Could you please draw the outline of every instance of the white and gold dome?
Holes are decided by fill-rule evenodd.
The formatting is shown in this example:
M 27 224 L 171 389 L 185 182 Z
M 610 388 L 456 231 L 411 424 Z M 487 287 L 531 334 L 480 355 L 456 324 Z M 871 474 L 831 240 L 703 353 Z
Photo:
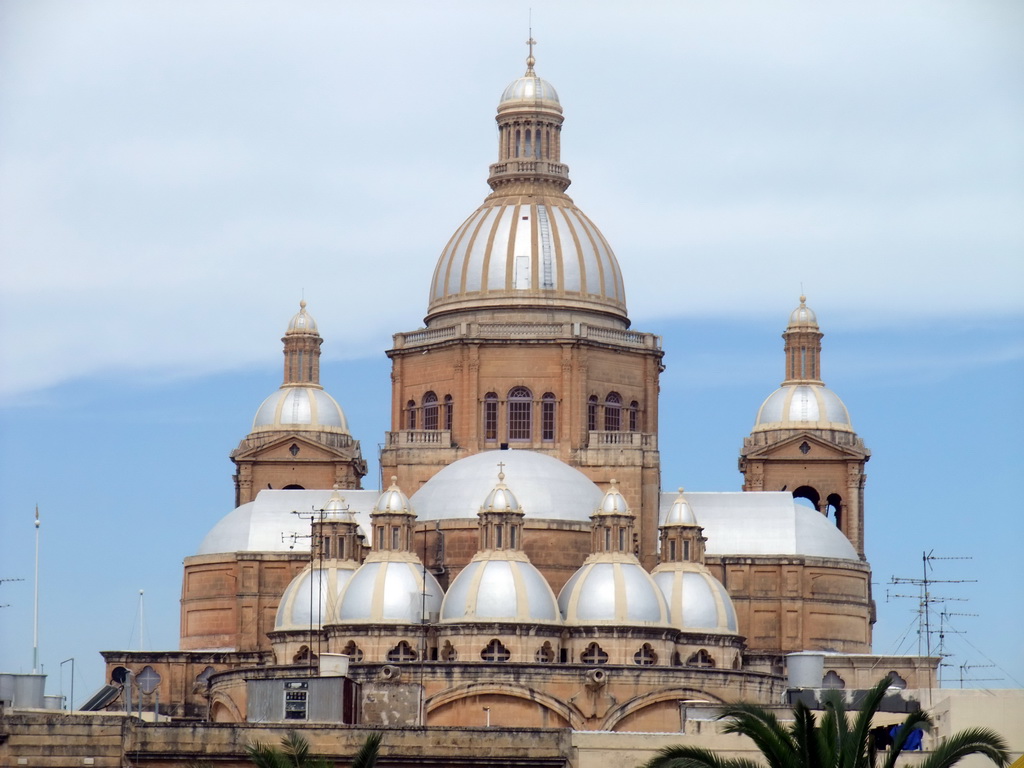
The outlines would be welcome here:
M 558 597 L 558 603 L 564 622 L 571 625 L 668 626 L 668 610 L 661 591 L 633 553 L 633 515 L 613 479 L 611 489 L 606 493 L 592 518 L 594 532 L 592 553 L 564 585 Z
M 723 634 L 736 634 L 738 630 L 736 613 L 730 597 L 724 586 L 713 576 L 704 563 L 704 544 L 703 531 L 681 487 L 661 526 L 661 543 L 660 562 L 653 571 L 652 578 L 664 596 L 669 610 L 671 624 L 678 629 Z
M 392 478 L 392 485 L 382 493 L 371 515 L 373 530 L 371 537 L 373 549 L 349 580 L 339 601 L 336 620 L 341 624 L 418 624 L 439 613 L 444 592 L 438 582 L 412 551 L 412 529 L 416 516 L 408 499 Z
M 450 585 L 442 603 L 440 618 L 442 622 L 467 622 L 476 621 L 530 623 L 561 623 L 557 601 L 551 588 L 541 573 L 532 564 L 521 548 L 523 510 L 514 494 L 504 483 L 504 474 L 500 473 L 498 482 L 488 495 L 480 509 L 481 548 Z
M 456 231 L 439 257 L 431 285 L 427 321 L 455 312 L 516 310 L 535 308 L 592 312 L 621 326 L 628 326 L 624 285 L 619 265 L 609 244 L 594 224 L 564 192 L 569 185 L 568 167 L 560 161 L 562 109 L 553 87 L 534 73 L 532 50 L 525 75 L 512 82 L 503 93 L 498 107 L 499 161 L 491 165 L 488 181 L 494 192 Z

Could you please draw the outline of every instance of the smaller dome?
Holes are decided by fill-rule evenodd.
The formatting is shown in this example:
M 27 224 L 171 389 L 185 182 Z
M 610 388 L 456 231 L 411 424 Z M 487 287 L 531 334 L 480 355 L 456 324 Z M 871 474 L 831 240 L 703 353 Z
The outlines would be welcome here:
M 668 611 L 661 591 L 634 556 L 604 553 L 590 556 L 563 587 L 558 598 L 558 604 L 564 620 L 567 624 L 580 625 L 600 624 L 619 625 L 667 626 Z
M 767 429 L 812 427 L 822 429 L 830 429 L 849 432 L 853 431 L 849 414 L 842 400 L 831 390 L 821 385 L 810 384 L 785 385 L 771 394 L 759 408 L 753 431 L 763 431 Z
M 374 507 L 373 513 L 390 514 L 413 514 L 411 504 L 409 499 L 400 489 L 397 485 L 397 476 L 391 476 L 392 483 L 381 495 Z
M 338 623 L 420 623 L 439 613 L 444 593 L 437 581 L 422 564 L 414 559 L 383 559 L 372 553 L 350 578 L 339 603 L 337 617 Z
M 340 406 L 330 395 L 317 386 L 296 386 L 290 385 L 282 387 L 265 399 L 258 409 L 252 425 L 252 432 L 284 430 L 325 431 L 350 434 L 345 415 Z
M 337 483 L 335 486 L 333 492 L 322 510 L 324 519 L 350 519 L 354 520 L 351 509 L 339 492 Z
M 613 479 L 610 482 L 612 487 L 605 493 L 600 505 L 595 512 L 595 514 L 607 514 L 630 515 L 632 514 L 625 499 L 619 491 L 617 487 L 617 480 Z
M 681 629 L 734 634 L 738 632 L 736 613 L 730 597 L 724 586 L 715 578 L 705 566 L 697 563 L 666 563 L 656 567 L 652 577 L 662 592 L 668 605 L 672 624 Z
M 480 509 L 481 514 L 489 512 L 508 512 L 522 514 L 523 512 L 522 507 L 513 493 L 504 483 L 504 473 L 499 473 L 499 483 L 491 490 Z
M 558 605 L 553 592 L 541 573 L 531 564 L 523 553 L 509 550 L 497 551 L 492 550 L 475 556 L 451 583 L 441 607 L 441 621 L 450 622 L 457 621 L 536 622 L 561 623 Z
M 806 306 L 806 296 L 800 295 L 800 305 L 790 314 L 788 329 L 803 328 L 807 328 L 811 327 L 817 329 L 818 325 L 815 314 L 810 308 Z
M 282 595 L 277 612 L 274 627 L 275 631 L 318 629 L 325 625 L 336 623 L 336 611 L 338 600 L 346 585 L 359 566 L 355 561 L 337 561 L 329 567 L 312 569 L 306 568 L 292 580 Z
M 680 486 L 677 496 L 664 519 L 663 525 L 683 525 L 694 526 L 698 525 L 696 517 L 689 503 L 683 494 L 685 490 Z
M 316 321 L 306 310 L 306 303 L 303 299 L 300 303 L 300 311 L 291 318 L 288 325 L 286 333 L 291 334 L 303 333 L 314 334 L 318 332 Z

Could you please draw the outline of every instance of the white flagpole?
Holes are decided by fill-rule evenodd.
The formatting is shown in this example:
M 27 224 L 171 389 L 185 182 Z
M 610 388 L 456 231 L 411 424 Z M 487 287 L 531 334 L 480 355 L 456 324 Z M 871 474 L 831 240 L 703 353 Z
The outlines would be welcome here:
M 39 548 L 40 526 L 39 511 L 38 504 L 36 504 L 35 511 L 35 570 L 34 599 L 33 644 L 33 673 L 35 674 L 39 672 L 38 657 L 39 646 L 38 637 L 39 595 Z

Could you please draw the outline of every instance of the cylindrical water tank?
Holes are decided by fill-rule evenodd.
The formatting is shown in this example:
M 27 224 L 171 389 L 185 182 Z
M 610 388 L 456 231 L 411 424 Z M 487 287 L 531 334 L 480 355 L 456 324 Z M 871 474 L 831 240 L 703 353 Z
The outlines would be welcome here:
M 42 709 L 44 705 L 44 695 L 46 674 L 13 674 L 14 682 L 14 689 L 13 706 L 20 709 L 31 708 Z
M 794 652 L 787 655 L 788 688 L 812 688 L 817 689 L 822 687 L 824 660 L 824 654 L 819 652 Z
M 0 673 L 0 702 L 8 706 L 13 702 L 14 692 L 14 675 L 9 673 Z
M 64 696 L 56 694 L 48 694 L 44 696 L 45 709 L 52 710 L 62 710 L 64 707 Z

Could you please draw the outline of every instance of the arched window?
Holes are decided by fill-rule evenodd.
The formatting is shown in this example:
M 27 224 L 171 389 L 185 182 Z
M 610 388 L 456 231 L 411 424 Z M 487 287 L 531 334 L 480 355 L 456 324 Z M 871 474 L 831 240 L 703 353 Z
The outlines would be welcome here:
M 630 403 L 629 412 L 629 432 L 637 432 L 639 428 L 639 403 L 635 400 Z
M 588 398 L 587 407 L 587 419 L 588 431 L 596 431 L 598 427 L 597 426 L 598 398 L 593 395 Z
M 485 395 L 483 407 L 483 428 L 485 441 L 496 441 L 498 428 L 498 399 L 496 393 L 490 392 Z
M 836 526 L 841 528 L 843 523 L 843 509 L 842 498 L 837 494 L 830 494 L 826 500 L 827 505 L 826 514 L 833 518 Z
M 591 642 L 580 655 L 581 662 L 587 664 L 603 664 L 607 663 L 609 656 L 596 642 Z
M 657 664 L 657 655 L 649 643 L 644 643 L 634 655 L 634 663 L 643 666 L 649 666 Z
M 453 662 L 458 659 L 458 653 L 452 645 L 450 640 L 446 640 L 440 651 L 440 661 Z
M 416 404 L 414 400 L 409 400 L 406 405 L 406 428 L 410 430 L 416 430 Z
M 361 662 L 363 658 L 363 652 L 357 645 L 354 640 L 350 640 L 342 649 L 342 653 L 350 657 L 351 661 L 357 663 Z
M 801 486 L 791 492 L 795 499 L 806 499 L 815 510 L 820 510 L 820 495 L 818 491 L 812 487 L 808 486 Z
M 543 645 L 538 649 L 535 655 L 535 660 L 540 663 L 549 663 L 553 662 L 555 656 L 550 641 L 545 641 Z
M 709 668 L 715 667 L 715 662 L 708 652 L 704 649 L 701 649 L 689 657 L 686 662 L 686 666 L 694 667 Z
M 417 660 L 417 654 L 407 641 L 402 640 L 393 648 L 387 653 L 387 661 L 392 662 L 408 662 Z
M 822 688 L 827 689 L 840 690 L 845 689 L 846 684 L 843 678 L 833 670 L 829 670 L 823 677 L 822 682 Z
M 432 391 L 428 391 L 423 398 L 423 429 L 433 431 L 439 429 L 439 408 L 437 395 Z
M 521 133 L 519 129 L 516 129 L 515 134 L 515 157 L 519 157 L 521 153 L 520 146 L 521 148 Z
M 453 397 L 449 394 L 444 396 L 444 429 L 448 431 L 452 431 L 453 417 Z
M 484 661 L 493 662 L 505 662 L 509 660 L 511 656 L 510 652 L 499 640 L 495 638 L 482 650 L 481 657 Z
M 619 431 L 621 428 L 621 410 L 622 398 L 617 392 L 609 392 L 605 400 L 604 427 L 604 431 Z
M 554 394 L 549 392 L 544 394 L 542 398 L 541 411 L 542 440 L 547 441 L 554 441 L 556 433 L 555 419 L 556 399 Z
M 533 400 L 531 391 L 524 387 L 515 387 L 508 393 L 508 441 L 529 441 L 532 437 L 532 408 Z

